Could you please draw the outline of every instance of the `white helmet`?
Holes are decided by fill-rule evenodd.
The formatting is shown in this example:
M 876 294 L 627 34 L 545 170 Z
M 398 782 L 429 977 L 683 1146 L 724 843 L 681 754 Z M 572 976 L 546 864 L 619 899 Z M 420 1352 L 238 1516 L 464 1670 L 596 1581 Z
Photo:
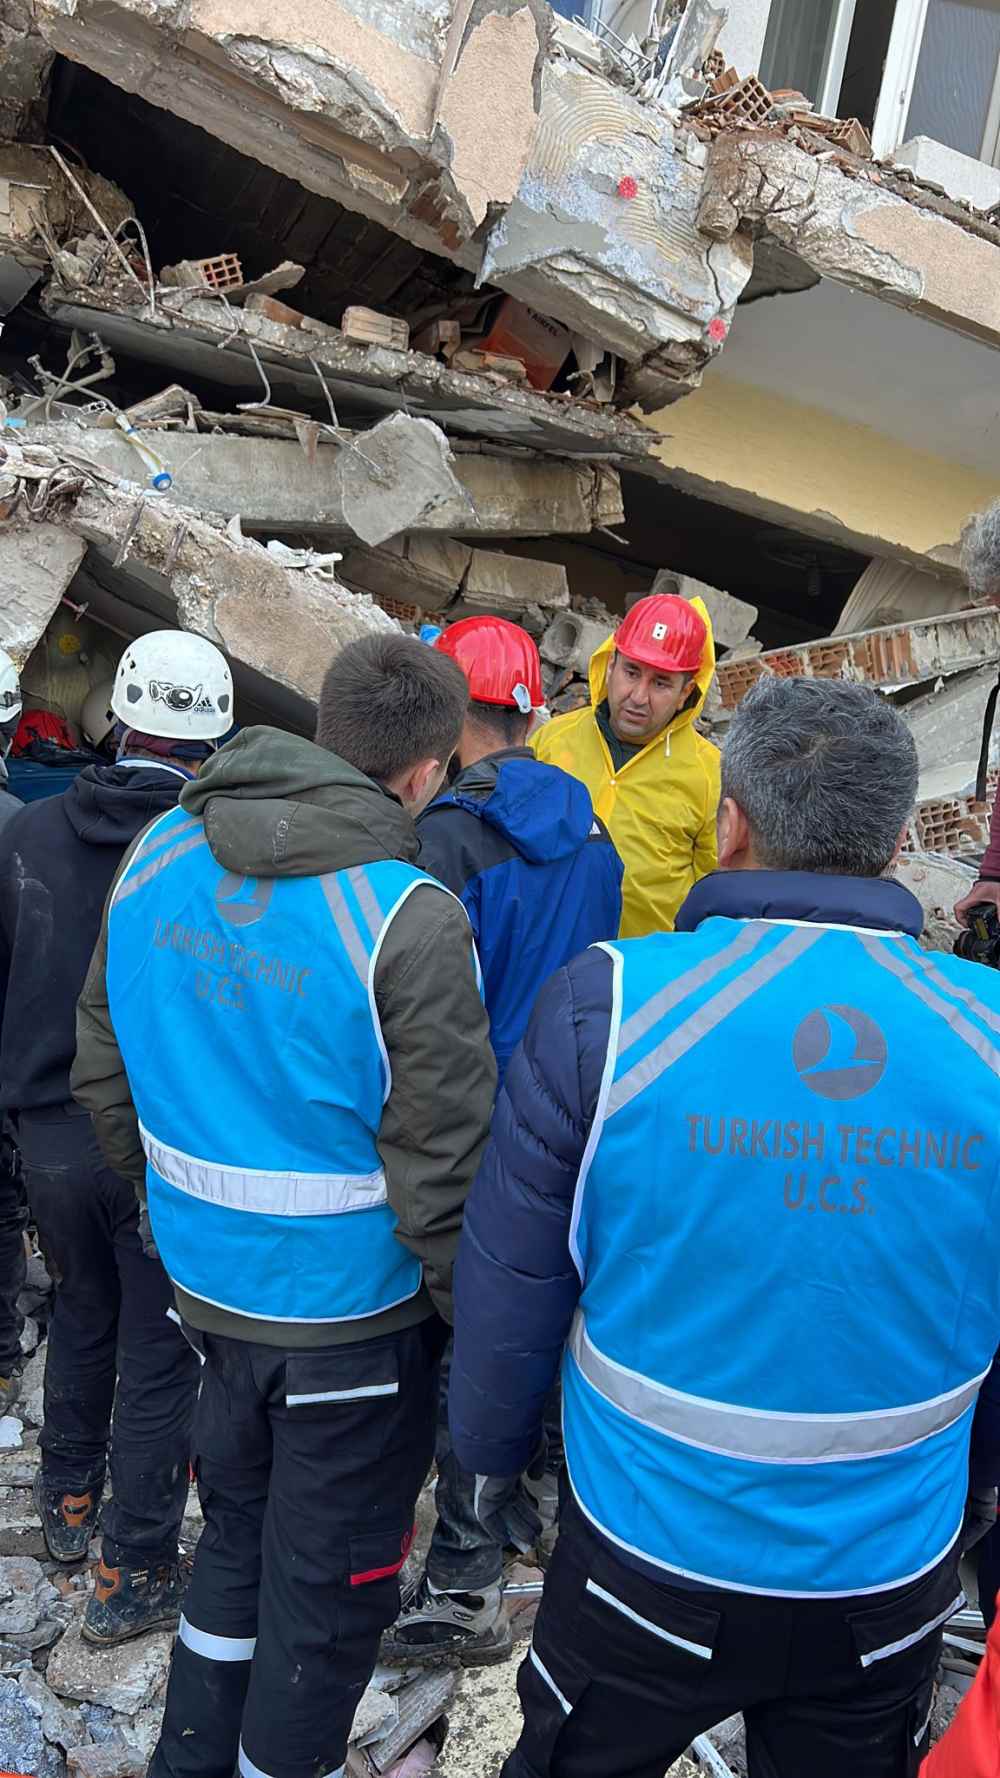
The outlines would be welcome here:
M 111 699 L 111 710 L 128 728 L 159 737 L 203 741 L 219 738 L 233 723 L 233 683 L 229 667 L 222 653 L 204 637 L 181 630 L 162 630 L 139 637 L 126 647 L 119 663 Z
M 82 707 L 80 724 L 84 737 L 93 748 L 100 748 L 114 726 L 116 718 L 112 703 L 114 681 L 108 678 L 91 689 Z
M 17 668 L 8 653 L 0 647 L 0 727 L 19 720 L 22 712 L 22 700 Z

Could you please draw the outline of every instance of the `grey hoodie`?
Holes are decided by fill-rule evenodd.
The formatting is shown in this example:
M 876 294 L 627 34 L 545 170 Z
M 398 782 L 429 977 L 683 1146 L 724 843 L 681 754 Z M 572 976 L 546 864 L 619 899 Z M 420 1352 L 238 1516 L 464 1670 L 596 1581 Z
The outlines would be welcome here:
M 373 988 L 393 1079 L 377 1139 L 400 1241 L 422 1259 L 426 1287 L 416 1298 L 381 1315 L 347 1325 L 270 1322 L 241 1317 L 177 1291 L 179 1312 L 196 1329 L 287 1347 L 357 1341 L 413 1324 L 437 1309 L 451 1320 L 451 1272 L 465 1200 L 488 1129 L 496 1082 L 486 1016 L 476 981 L 471 930 L 462 906 L 445 892 L 411 894 L 393 921 L 379 955 Z M 212 854 L 228 871 L 254 877 L 312 876 L 386 858 L 416 860 L 418 842 L 414 825 L 396 798 L 338 757 L 299 737 L 261 727 L 244 730 L 211 760 L 181 794 L 182 808 L 203 820 Z M 107 913 L 78 1009 L 77 1056 L 72 1075 L 73 1095 L 92 1112 L 99 1141 L 110 1164 L 145 1194 L 145 1165 L 127 1079 L 109 1014 L 105 980 Z

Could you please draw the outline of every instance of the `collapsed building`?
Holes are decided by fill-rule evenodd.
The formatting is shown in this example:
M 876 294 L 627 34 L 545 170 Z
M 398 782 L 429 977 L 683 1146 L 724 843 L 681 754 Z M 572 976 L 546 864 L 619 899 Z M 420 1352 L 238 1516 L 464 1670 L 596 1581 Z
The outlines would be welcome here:
M 716 739 L 760 673 L 840 675 L 877 685 L 903 708 L 918 743 L 922 789 L 901 869 L 927 908 L 936 939 L 985 842 L 998 758 L 977 796 L 981 724 L 1000 658 L 1000 613 L 971 607 L 958 560 L 963 522 L 998 493 L 994 353 L 1000 346 L 999 38 L 979 45 L 986 85 L 974 141 L 946 109 L 929 75 L 947 60 L 935 0 L 795 9 L 784 0 L 556 0 L 328 0 L 275 10 L 250 0 L 0 0 L 0 640 L 22 667 L 26 703 L 77 726 L 88 691 L 109 676 L 126 639 L 166 624 L 198 630 L 227 650 L 236 678 L 239 717 L 309 731 L 323 670 L 337 646 L 376 627 L 441 625 L 478 611 L 514 617 L 538 639 L 553 711 L 586 700 L 588 657 L 633 600 L 656 588 L 707 600 L 721 662 L 703 720 Z

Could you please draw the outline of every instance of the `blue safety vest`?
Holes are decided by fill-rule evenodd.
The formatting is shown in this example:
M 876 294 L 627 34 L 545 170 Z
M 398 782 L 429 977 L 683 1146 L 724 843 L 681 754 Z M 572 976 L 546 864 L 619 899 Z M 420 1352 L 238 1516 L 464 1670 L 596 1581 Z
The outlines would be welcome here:
M 573 1248 L 583 1288 L 564 1363 L 565 1444 L 572 1487 L 585 1513 L 611 1541 L 664 1571 L 724 1587 L 794 1596 L 833 1596 L 879 1591 L 928 1571 L 954 1544 L 966 1501 L 969 1438 L 976 1393 L 1000 1340 L 1000 1130 L 1000 975 L 950 957 L 930 956 L 904 935 L 800 924 L 708 918 L 694 933 L 608 945 L 616 989 L 607 1067 L 574 1209 Z
M 387 860 L 315 877 L 253 879 L 230 874 L 213 858 L 202 823 L 176 808 L 151 826 L 116 887 L 109 910 L 107 980 L 110 1012 L 132 1089 L 146 1155 L 149 1214 L 159 1251 L 171 1279 L 191 1295 L 246 1317 L 295 1322 L 341 1322 L 376 1314 L 415 1295 L 421 1284 L 421 1264 L 397 1241 L 376 1139 L 391 1078 L 373 992 L 374 968 L 385 933 L 402 902 L 421 884 L 448 893 L 408 863 Z

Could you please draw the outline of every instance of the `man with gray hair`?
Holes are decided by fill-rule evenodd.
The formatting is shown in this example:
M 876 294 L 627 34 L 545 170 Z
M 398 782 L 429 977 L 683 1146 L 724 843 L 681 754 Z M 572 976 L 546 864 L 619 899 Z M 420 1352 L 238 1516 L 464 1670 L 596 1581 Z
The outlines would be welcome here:
M 996 1483 L 991 1400 L 976 1401 L 1000 1339 L 1000 1043 L 1000 977 L 919 947 L 921 908 L 888 872 L 915 799 L 918 760 L 901 717 L 875 691 L 841 682 L 766 677 L 736 713 L 723 758 L 718 870 L 690 892 L 673 933 L 595 946 L 549 980 L 511 1065 L 466 1215 L 457 1266 L 451 1432 L 458 1460 L 479 1477 L 479 1509 L 499 1532 L 524 1520 L 526 1494 L 518 1478 L 537 1449 L 544 1400 L 562 1357 L 567 1485 L 559 1538 L 519 1686 L 526 1724 L 502 1778 L 659 1778 L 692 1740 L 732 1712 L 744 1712 L 750 1773 L 765 1778 L 910 1778 L 924 1753 L 942 1626 L 963 1599 L 957 1577 L 971 1461 L 976 1495 Z

